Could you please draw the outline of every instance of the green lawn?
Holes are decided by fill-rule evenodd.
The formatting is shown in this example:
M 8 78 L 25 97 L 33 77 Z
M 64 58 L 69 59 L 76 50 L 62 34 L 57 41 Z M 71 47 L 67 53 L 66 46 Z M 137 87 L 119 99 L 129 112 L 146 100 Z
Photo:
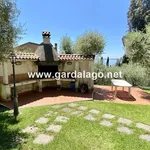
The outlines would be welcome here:
M 150 94 L 150 87 L 140 87 L 144 92 Z
M 143 90 L 147 93 L 150 94 L 150 90 Z
M 10 112 L 0 113 L 0 131 L 1 129 L 0 136 L 0 150 L 10 150 L 14 149 L 19 150 L 19 149 L 24 150 L 150 150 L 150 142 L 145 141 L 138 138 L 140 134 L 148 134 L 148 132 L 141 129 L 136 128 L 135 123 L 140 122 L 147 124 L 150 124 L 150 106 L 135 105 L 127 104 L 121 104 L 102 102 L 95 101 L 95 102 L 90 101 L 88 102 L 78 102 L 77 105 L 87 106 L 88 108 L 84 113 L 84 114 L 78 117 L 73 115 L 69 113 L 62 112 L 60 108 L 58 109 L 51 108 L 51 106 L 45 106 L 30 108 L 26 108 L 20 109 L 22 114 L 18 117 L 18 121 L 16 122 L 14 121 Z M 134 122 L 128 127 L 133 130 L 133 134 L 127 135 L 123 133 L 119 133 L 116 129 L 120 124 L 117 121 L 118 117 L 124 117 L 129 119 Z M 70 120 L 66 123 L 58 123 L 62 125 L 62 130 L 58 133 L 53 133 L 45 130 L 49 125 L 54 123 L 55 118 L 60 115 L 66 116 Z M 40 133 L 45 133 L 50 135 L 54 135 L 54 140 L 50 144 L 46 145 L 41 145 L 33 144 L 33 139 Z M 102 115 L 105 113 L 110 113 L 116 116 L 116 117 L 112 119 L 113 127 L 104 127 L 99 124 L 100 120 L 102 120 Z M 35 122 L 39 117 L 43 117 L 49 110 L 57 110 L 58 114 L 53 115 L 49 117 L 49 122 L 43 125 L 35 123 Z M 89 110 L 94 108 L 101 111 L 98 115 L 94 115 L 98 119 L 95 121 L 89 121 L 84 119 L 83 116 L 87 115 Z M 20 132 L 25 128 L 30 125 L 38 126 L 39 130 L 33 134 L 27 134 Z M 18 140 L 18 136 L 25 140 L 25 143 L 20 143 L 20 140 Z M 61 107 L 68 107 L 66 103 Z M 77 107 L 75 107 L 74 110 L 77 110 Z

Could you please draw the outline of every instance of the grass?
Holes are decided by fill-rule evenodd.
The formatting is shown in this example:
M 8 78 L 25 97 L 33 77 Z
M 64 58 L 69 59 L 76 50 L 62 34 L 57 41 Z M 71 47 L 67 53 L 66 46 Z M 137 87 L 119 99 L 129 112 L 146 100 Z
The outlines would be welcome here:
M 66 113 L 62 112 L 60 108 L 58 109 L 54 109 L 50 106 L 45 106 L 30 108 L 24 108 L 20 109 L 22 114 L 18 116 L 18 121 L 14 121 L 11 112 L 4 112 L 0 113 L 0 130 L 1 128 L 0 137 L 0 149 L 3 150 L 7 149 L 8 150 L 60 150 L 121 150 L 150 150 L 150 142 L 145 141 L 138 138 L 139 135 L 144 134 L 149 133 L 141 129 L 135 128 L 135 123 L 140 122 L 147 124 L 150 124 L 150 118 L 149 120 L 150 112 L 150 106 L 146 105 L 139 105 L 123 104 L 100 102 L 96 101 L 94 102 L 90 101 L 88 102 L 78 102 L 77 104 L 88 107 L 88 110 L 85 111 L 83 116 L 79 116 L 79 117 L 71 115 L 70 113 Z M 62 129 L 60 133 L 56 134 L 57 133 L 48 132 L 45 130 L 50 124 L 54 123 L 54 119 L 59 115 L 63 115 L 71 119 L 66 123 L 58 123 L 62 125 Z M 122 133 L 117 132 L 116 128 L 121 125 L 117 121 L 118 117 L 124 117 L 132 120 L 134 122 L 128 127 L 135 132 L 131 135 L 126 135 Z M 54 140 L 50 144 L 46 145 L 39 145 L 33 144 L 33 139 L 40 133 L 45 133 L 50 135 L 54 135 Z M 101 121 L 103 113 L 110 113 L 115 115 L 116 117 L 112 120 L 113 126 L 109 128 L 99 125 L 100 119 Z M 42 117 L 50 110 L 58 111 L 58 115 L 52 115 L 49 119 L 49 123 L 42 125 L 40 125 L 34 122 L 40 117 Z M 101 111 L 98 115 L 95 115 L 97 119 L 96 121 L 87 121 L 82 118 L 87 114 L 89 110 L 94 108 Z M 31 134 L 24 134 L 20 131 L 25 128 L 31 125 L 37 126 L 39 129 L 37 133 Z M 25 139 L 25 143 L 20 143 L 22 138 Z M 66 103 L 61 107 L 68 107 Z M 77 110 L 77 107 L 72 109 Z
M 150 94 L 150 87 L 140 87 L 145 93 Z
M 148 93 L 149 94 L 150 94 L 150 90 L 144 90 L 144 92 Z

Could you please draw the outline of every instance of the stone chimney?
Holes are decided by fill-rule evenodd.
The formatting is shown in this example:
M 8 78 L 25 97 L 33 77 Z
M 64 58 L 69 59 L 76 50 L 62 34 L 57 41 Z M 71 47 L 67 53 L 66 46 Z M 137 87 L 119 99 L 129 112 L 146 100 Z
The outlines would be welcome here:
M 43 31 L 42 33 L 43 39 L 43 43 L 46 44 L 50 44 L 50 35 L 51 37 L 50 32 L 46 31 Z
M 55 47 L 54 47 L 57 52 L 57 43 L 55 43 Z

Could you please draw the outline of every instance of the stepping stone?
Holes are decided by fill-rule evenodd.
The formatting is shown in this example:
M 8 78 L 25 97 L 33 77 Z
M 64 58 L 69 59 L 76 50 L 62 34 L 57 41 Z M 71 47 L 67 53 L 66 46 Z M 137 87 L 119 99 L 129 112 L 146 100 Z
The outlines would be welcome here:
M 145 131 L 150 131 L 150 125 L 148 125 L 141 123 L 136 123 L 136 127 L 142 129 L 147 130 Z
M 23 132 L 26 133 L 34 133 L 39 129 L 37 127 L 31 126 L 26 127 L 28 128 L 23 129 Z
M 33 143 L 38 144 L 43 144 L 44 145 L 50 143 L 54 138 L 54 136 L 50 136 L 45 134 L 41 134 L 39 135 L 34 139 Z
M 144 135 L 140 135 L 139 138 L 143 140 L 147 140 L 146 141 L 150 142 L 150 135 L 146 134 Z
M 134 132 L 127 127 L 119 127 L 118 126 L 117 131 L 127 134 L 132 134 Z
M 95 121 L 97 119 L 95 118 L 90 114 L 88 114 L 88 115 L 84 117 L 84 119 L 92 121 Z
M 48 118 L 42 117 L 40 118 L 34 122 L 38 123 L 43 124 L 44 124 L 48 122 Z
M 99 114 L 100 111 L 95 109 L 92 109 L 88 112 L 95 114 Z
M 112 126 L 112 123 L 111 122 L 106 120 L 102 120 L 100 123 L 100 125 L 110 127 Z
M 65 112 L 71 112 L 73 110 L 69 108 L 63 108 L 62 111 Z
M 62 128 L 62 126 L 60 125 L 52 125 L 54 124 L 50 125 L 47 129 L 47 131 L 52 131 L 58 133 L 59 133 Z
M 78 116 L 83 114 L 82 111 L 76 111 L 72 112 L 73 115 L 77 115 Z
M 52 108 L 57 109 L 61 107 L 61 105 L 56 105 L 52 106 Z
M 125 118 L 121 118 L 121 116 L 117 121 L 118 123 L 127 124 L 125 125 L 129 125 L 133 122 L 130 120 Z
M 105 114 L 101 117 L 104 118 L 109 119 L 113 119 L 115 116 L 111 114 Z
M 69 118 L 68 118 L 64 116 L 59 116 L 54 120 L 57 122 L 64 122 L 64 123 L 68 122 Z
M 55 115 L 56 115 L 59 113 L 57 112 L 52 113 Z
M 88 108 L 85 106 L 81 106 L 77 109 L 82 110 L 86 110 Z
M 71 103 L 67 106 L 74 107 L 78 106 L 79 105 L 75 103 Z
M 51 115 L 52 114 L 48 113 L 43 116 L 47 117 L 50 117 Z
M 54 112 L 50 110 L 50 111 L 47 112 L 50 114 L 52 114 Z

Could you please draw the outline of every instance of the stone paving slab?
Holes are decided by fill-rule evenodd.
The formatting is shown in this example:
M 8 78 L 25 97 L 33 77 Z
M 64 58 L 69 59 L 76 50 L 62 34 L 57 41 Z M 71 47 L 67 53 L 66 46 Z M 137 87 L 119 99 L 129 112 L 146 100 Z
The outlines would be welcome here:
M 45 124 L 48 122 L 48 118 L 42 117 L 35 121 L 36 123 Z
M 94 118 L 92 114 L 89 114 L 83 118 L 90 121 L 95 121 L 96 120 L 95 116 Z
M 146 141 L 150 142 L 150 135 L 146 134 L 144 135 L 140 135 L 139 138 L 143 140 L 147 140 Z
M 55 105 L 53 106 L 52 107 L 52 108 L 57 109 L 63 106 L 59 105 Z
M 148 125 L 141 123 L 136 123 L 136 127 L 142 129 L 147 130 L 145 131 L 150 131 L 150 125 Z
M 92 109 L 88 112 L 95 114 L 99 114 L 100 111 L 95 109 Z
M 65 112 L 71 112 L 73 110 L 69 108 L 63 108 L 62 111 Z
M 55 115 L 56 115 L 59 113 L 57 112 L 52 113 Z
M 59 133 L 62 128 L 62 126 L 60 125 L 55 125 L 54 124 L 50 125 L 47 129 L 47 131 L 52 131 L 58 133 Z
M 64 123 L 68 122 L 69 118 L 68 118 L 64 116 L 59 116 L 54 120 L 57 122 L 63 122 Z
M 50 114 L 52 114 L 54 112 L 51 110 L 47 112 Z
M 127 127 L 117 127 L 117 131 L 127 134 L 132 134 L 134 132 L 132 130 Z
M 86 110 L 87 108 L 87 106 L 81 106 L 77 109 L 82 110 Z
M 74 115 L 77 115 L 78 116 L 84 113 L 81 111 L 75 111 L 71 113 Z
M 33 143 L 38 144 L 43 144 L 44 145 L 50 143 L 54 138 L 54 136 L 50 136 L 45 134 L 40 134 L 34 139 Z
M 118 123 L 127 124 L 125 125 L 129 125 L 133 122 L 131 120 L 124 118 L 120 117 L 117 121 Z
M 43 115 L 46 117 L 50 117 L 52 115 L 49 113 Z
M 71 103 L 67 106 L 74 107 L 78 106 L 79 105 L 75 103 Z
M 111 114 L 105 114 L 101 117 L 103 118 L 108 119 L 113 119 L 115 116 Z
M 106 120 L 102 120 L 100 123 L 100 125 L 110 127 L 112 126 L 112 123 L 111 122 Z
M 37 127 L 31 126 L 26 127 L 28 128 L 23 129 L 23 132 L 26 133 L 34 133 L 39 129 Z

